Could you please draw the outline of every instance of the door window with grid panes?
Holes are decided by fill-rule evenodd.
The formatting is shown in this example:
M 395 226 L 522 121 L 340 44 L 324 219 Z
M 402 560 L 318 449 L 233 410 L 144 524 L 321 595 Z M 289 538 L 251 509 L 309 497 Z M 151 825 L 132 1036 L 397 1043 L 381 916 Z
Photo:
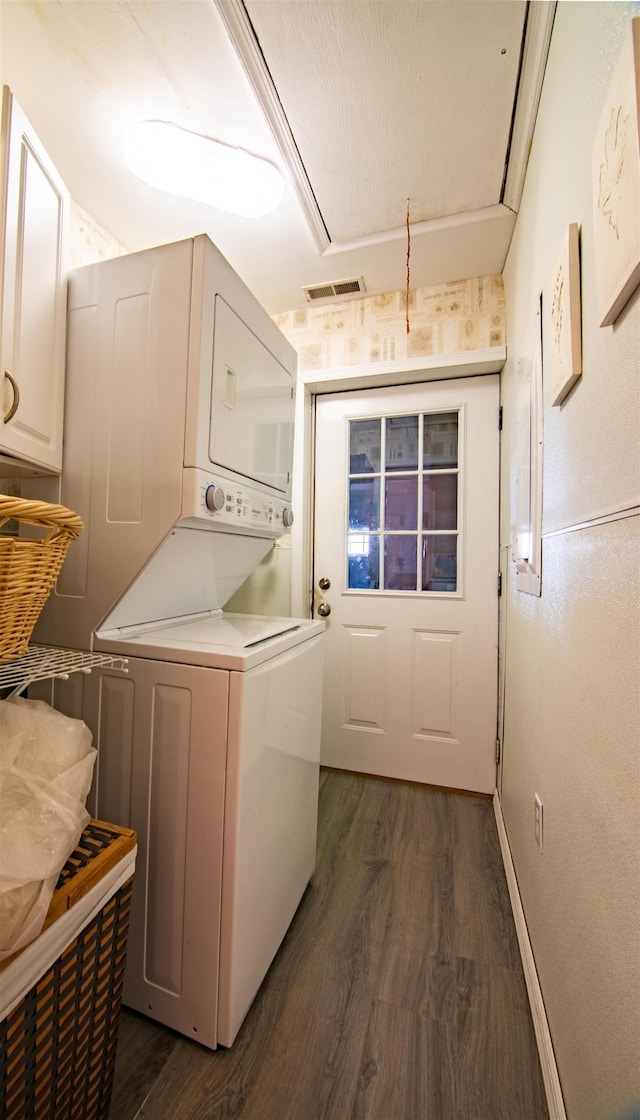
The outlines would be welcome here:
M 440 594 L 458 593 L 460 586 L 460 535 L 459 520 L 460 466 L 459 457 L 460 411 L 384 416 L 349 421 L 349 452 L 347 554 L 347 587 L 351 590 Z

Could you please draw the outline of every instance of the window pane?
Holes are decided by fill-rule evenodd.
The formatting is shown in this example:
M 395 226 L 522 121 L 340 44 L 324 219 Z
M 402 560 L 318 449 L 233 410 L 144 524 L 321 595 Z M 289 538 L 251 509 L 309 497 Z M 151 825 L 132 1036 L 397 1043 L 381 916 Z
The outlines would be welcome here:
M 349 529 L 379 529 L 380 525 L 379 507 L 380 503 L 380 478 L 366 478 L 364 479 L 352 479 L 349 483 Z
M 350 474 L 379 472 L 381 460 L 381 422 L 378 418 L 369 420 L 355 421 L 350 421 Z
M 422 589 L 426 591 L 457 591 L 457 535 L 424 535 L 422 549 Z
M 437 414 L 425 414 L 424 419 L 424 444 L 423 465 L 424 469 L 444 469 L 458 467 L 458 412 Z
M 418 482 L 417 477 L 405 478 L 392 476 L 386 478 L 385 487 L 385 529 L 390 530 L 417 530 L 417 510 Z
M 458 479 L 456 474 L 429 475 L 423 478 L 423 528 L 434 530 L 457 529 L 457 501 Z
M 403 416 L 386 419 L 386 471 L 418 469 L 418 416 Z
M 348 587 L 352 589 L 379 589 L 379 537 L 364 533 L 349 533 L 347 537 L 348 559 Z
M 416 551 L 417 537 L 413 535 L 385 536 L 385 589 L 392 590 L 403 590 L 416 591 L 417 587 L 417 564 Z

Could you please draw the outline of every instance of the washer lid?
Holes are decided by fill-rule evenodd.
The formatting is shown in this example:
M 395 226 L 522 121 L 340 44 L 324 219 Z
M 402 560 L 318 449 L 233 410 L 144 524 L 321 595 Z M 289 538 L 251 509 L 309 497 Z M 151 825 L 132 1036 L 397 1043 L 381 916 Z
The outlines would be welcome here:
M 169 620 L 218 612 L 273 546 L 273 540 L 218 531 L 214 527 L 207 530 L 176 526 L 163 541 L 122 597 L 102 622 L 99 630 L 121 630 L 158 623 L 165 626 Z
M 94 645 L 96 650 L 118 653 L 125 657 L 141 657 L 205 667 L 245 671 L 322 634 L 325 628 L 324 621 L 248 615 L 203 613 L 205 614 L 96 632 Z
M 202 646 L 229 647 L 235 650 L 247 649 L 280 635 L 299 629 L 298 619 L 235 614 L 211 615 L 179 618 L 163 624 L 154 624 L 126 627 L 126 638 L 148 637 L 149 642 L 156 644 L 177 643 L 195 648 Z M 102 631 L 101 636 L 106 637 L 106 633 Z

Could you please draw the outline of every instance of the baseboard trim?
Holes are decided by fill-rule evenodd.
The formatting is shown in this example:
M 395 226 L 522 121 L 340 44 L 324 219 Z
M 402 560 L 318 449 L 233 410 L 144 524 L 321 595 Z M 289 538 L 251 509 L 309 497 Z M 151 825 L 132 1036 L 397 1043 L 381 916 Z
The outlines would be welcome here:
M 494 810 L 501 851 L 522 961 L 545 1089 L 550 1120 L 567 1120 L 563 1097 L 543 999 L 530 940 L 505 826 L 500 799 L 496 789 L 493 800 Z

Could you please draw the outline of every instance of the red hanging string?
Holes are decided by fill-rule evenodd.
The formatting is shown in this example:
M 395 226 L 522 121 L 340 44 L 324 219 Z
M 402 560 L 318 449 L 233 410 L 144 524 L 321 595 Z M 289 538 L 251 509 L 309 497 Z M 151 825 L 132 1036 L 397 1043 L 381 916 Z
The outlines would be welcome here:
M 406 283 L 406 333 L 410 334 L 409 311 L 410 285 L 410 199 L 407 198 L 406 224 L 407 234 Z

